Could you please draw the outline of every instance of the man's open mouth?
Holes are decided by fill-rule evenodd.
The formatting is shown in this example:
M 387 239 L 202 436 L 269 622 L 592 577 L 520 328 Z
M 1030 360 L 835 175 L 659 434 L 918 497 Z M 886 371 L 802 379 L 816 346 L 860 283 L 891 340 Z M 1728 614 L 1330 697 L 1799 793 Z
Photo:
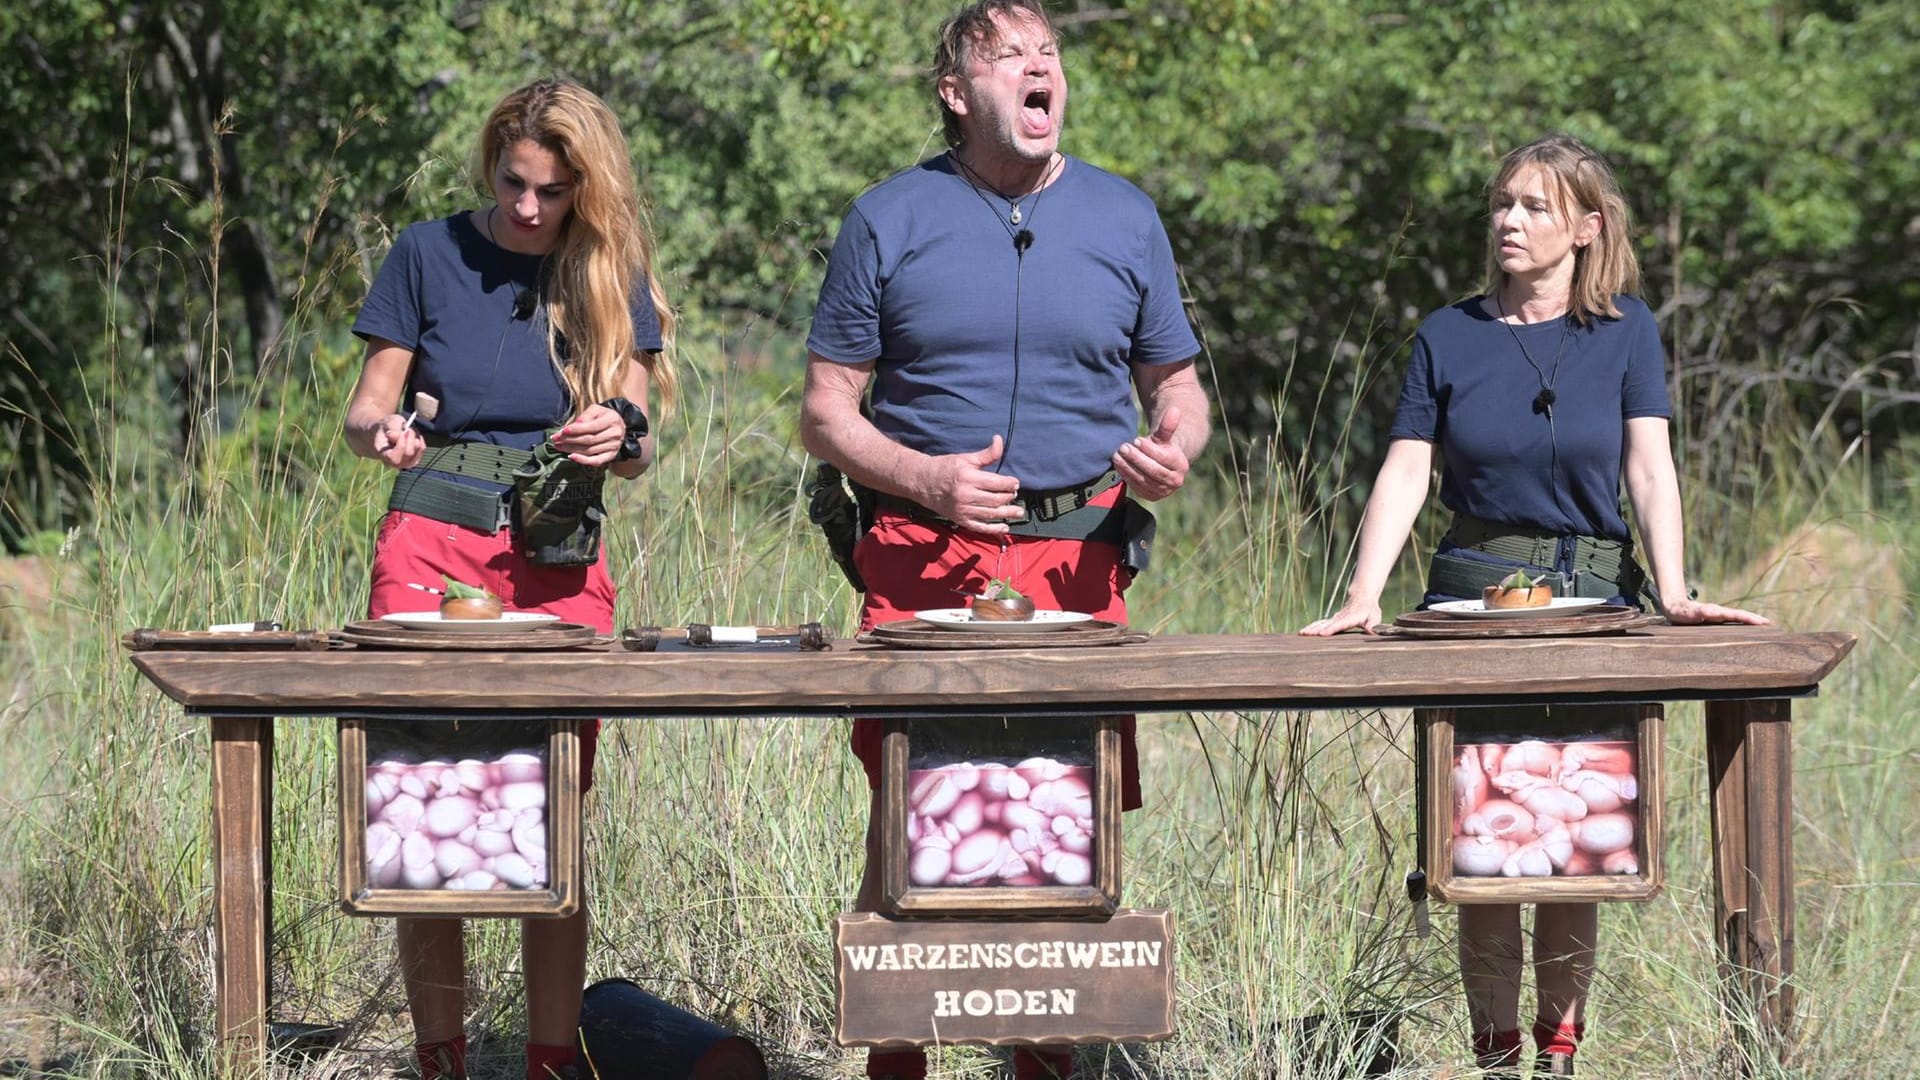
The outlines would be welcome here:
M 1022 100 L 1022 117 L 1026 124 L 1036 131 L 1045 131 L 1051 124 L 1051 91 L 1044 89 L 1035 89 L 1027 93 Z

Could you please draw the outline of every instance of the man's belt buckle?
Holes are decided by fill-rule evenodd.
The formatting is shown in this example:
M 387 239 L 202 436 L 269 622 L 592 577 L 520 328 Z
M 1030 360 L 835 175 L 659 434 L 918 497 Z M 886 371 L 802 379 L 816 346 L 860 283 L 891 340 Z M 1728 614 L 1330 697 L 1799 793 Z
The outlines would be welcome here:
M 1031 507 L 1022 499 L 1016 496 L 1010 504 L 1020 511 L 1020 516 L 1005 522 L 1008 526 L 1019 526 L 1031 523 L 1034 519 L 1034 513 Z

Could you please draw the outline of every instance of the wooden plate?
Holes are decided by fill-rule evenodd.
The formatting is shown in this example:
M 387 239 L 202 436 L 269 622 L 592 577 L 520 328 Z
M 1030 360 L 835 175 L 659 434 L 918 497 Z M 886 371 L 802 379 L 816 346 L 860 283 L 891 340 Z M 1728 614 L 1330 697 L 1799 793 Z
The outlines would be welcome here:
M 1605 605 L 1575 614 L 1514 621 L 1491 621 L 1471 620 L 1432 611 L 1416 611 L 1399 616 L 1392 626 L 1376 628 L 1376 633 L 1387 636 L 1427 639 L 1498 638 L 1615 634 L 1661 622 L 1660 618 L 1625 605 Z
M 879 625 L 855 639 L 862 643 L 914 649 L 974 649 L 1087 647 L 1138 643 L 1150 639 L 1150 634 L 1132 631 L 1124 624 L 1096 619 L 1044 633 L 1013 632 L 1000 634 L 978 631 L 961 634 L 914 619 L 903 619 Z
M 563 622 L 542 624 L 534 629 L 485 634 L 469 632 L 443 633 L 402 627 L 382 620 L 364 620 L 351 623 L 333 636 L 362 647 L 426 650 L 504 651 L 568 649 L 603 643 L 592 626 Z
M 329 635 L 323 631 L 273 631 L 239 632 L 172 631 L 141 627 L 122 636 L 122 645 L 130 651 L 175 650 L 279 650 L 324 651 L 329 647 Z

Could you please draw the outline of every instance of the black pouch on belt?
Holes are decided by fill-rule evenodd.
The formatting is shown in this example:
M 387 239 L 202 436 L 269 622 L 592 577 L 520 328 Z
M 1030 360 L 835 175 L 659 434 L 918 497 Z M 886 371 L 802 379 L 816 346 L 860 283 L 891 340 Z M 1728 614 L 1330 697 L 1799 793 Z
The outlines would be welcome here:
M 1452 554 L 1437 552 L 1431 556 L 1427 585 L 1428 592 L 1474 600 L 1480 599 L 1485 588 L 1497 585 L 1512 575 L 1516 569 L 1524 569 L 1529 575 L 1550 586 L 1555 597 L 1573 596 L 1570 582 L 1566 576 L 1552 570 L 1533 566 L 1502 565 Z
M 1136 576 L 1150 568 L 1151 550 L 1157 526 L 1155 515 L 1145 506 L 1129 498 L 1123 501 L 1124 513 L 1122 532 L 1122 563 L 1130 573 Z
M 864 582 L 856 567 L 853 555 L 856 545 L 872 523 L 871 503 L 849 492 L 841 471 L 832 464 L 822 461 L 817 464 L 814 476 L 807 486 L 809 519 L 825 536 L 831 556 L 855 591 L 866 592 Z M 856 487 L 855 492 L 865 491 Z
M 598 559 L 605 511 L 603 499 L 605 471 L 573 462 L 550 442 L 543 442 L 533 453 L 533 459 L 516 471 L 512 489 L 512 526 L 516 540 L 530 563 L 541 566 L 574 567 L 593 565 Z

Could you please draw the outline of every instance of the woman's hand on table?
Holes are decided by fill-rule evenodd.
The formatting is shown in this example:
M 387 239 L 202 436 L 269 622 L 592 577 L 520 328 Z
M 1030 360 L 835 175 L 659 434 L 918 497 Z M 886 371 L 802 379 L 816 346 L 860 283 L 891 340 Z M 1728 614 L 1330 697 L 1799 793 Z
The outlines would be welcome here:
M 1298 633 L 1303 636 L 1330 636 L 1356 628 L 1372 633 L 1372 628 L 1382 620 L 1382 611 L 1377 601 L 1373 602 L 1349 601 L 1342 609 L 1327 617 L 1316 621 L 1301 629 Z
M 426 448 L 424 438 L 408 425 L 406 417 L 395 413 L 384 417 L 372 431 L 372 448 L 377 459 L 398 470 L 409 469 L 418 464 Z
M 614 462 L 626 435 L 625 422 L 617 412 L 603 405 L 596 404 L 587 408 L 557 431 L 552 438 L 554 446 L 568 455 L 569 459 L 582 466 L 601 467 Z
M 1743 609 L 1698 601 L 1683 597 L 1664 604 L 1665 615 L 1669 623 L 1676 626 L 1685 625 L 1723 624 L 1771 625 L 1770 620 L 1763 616 Z

